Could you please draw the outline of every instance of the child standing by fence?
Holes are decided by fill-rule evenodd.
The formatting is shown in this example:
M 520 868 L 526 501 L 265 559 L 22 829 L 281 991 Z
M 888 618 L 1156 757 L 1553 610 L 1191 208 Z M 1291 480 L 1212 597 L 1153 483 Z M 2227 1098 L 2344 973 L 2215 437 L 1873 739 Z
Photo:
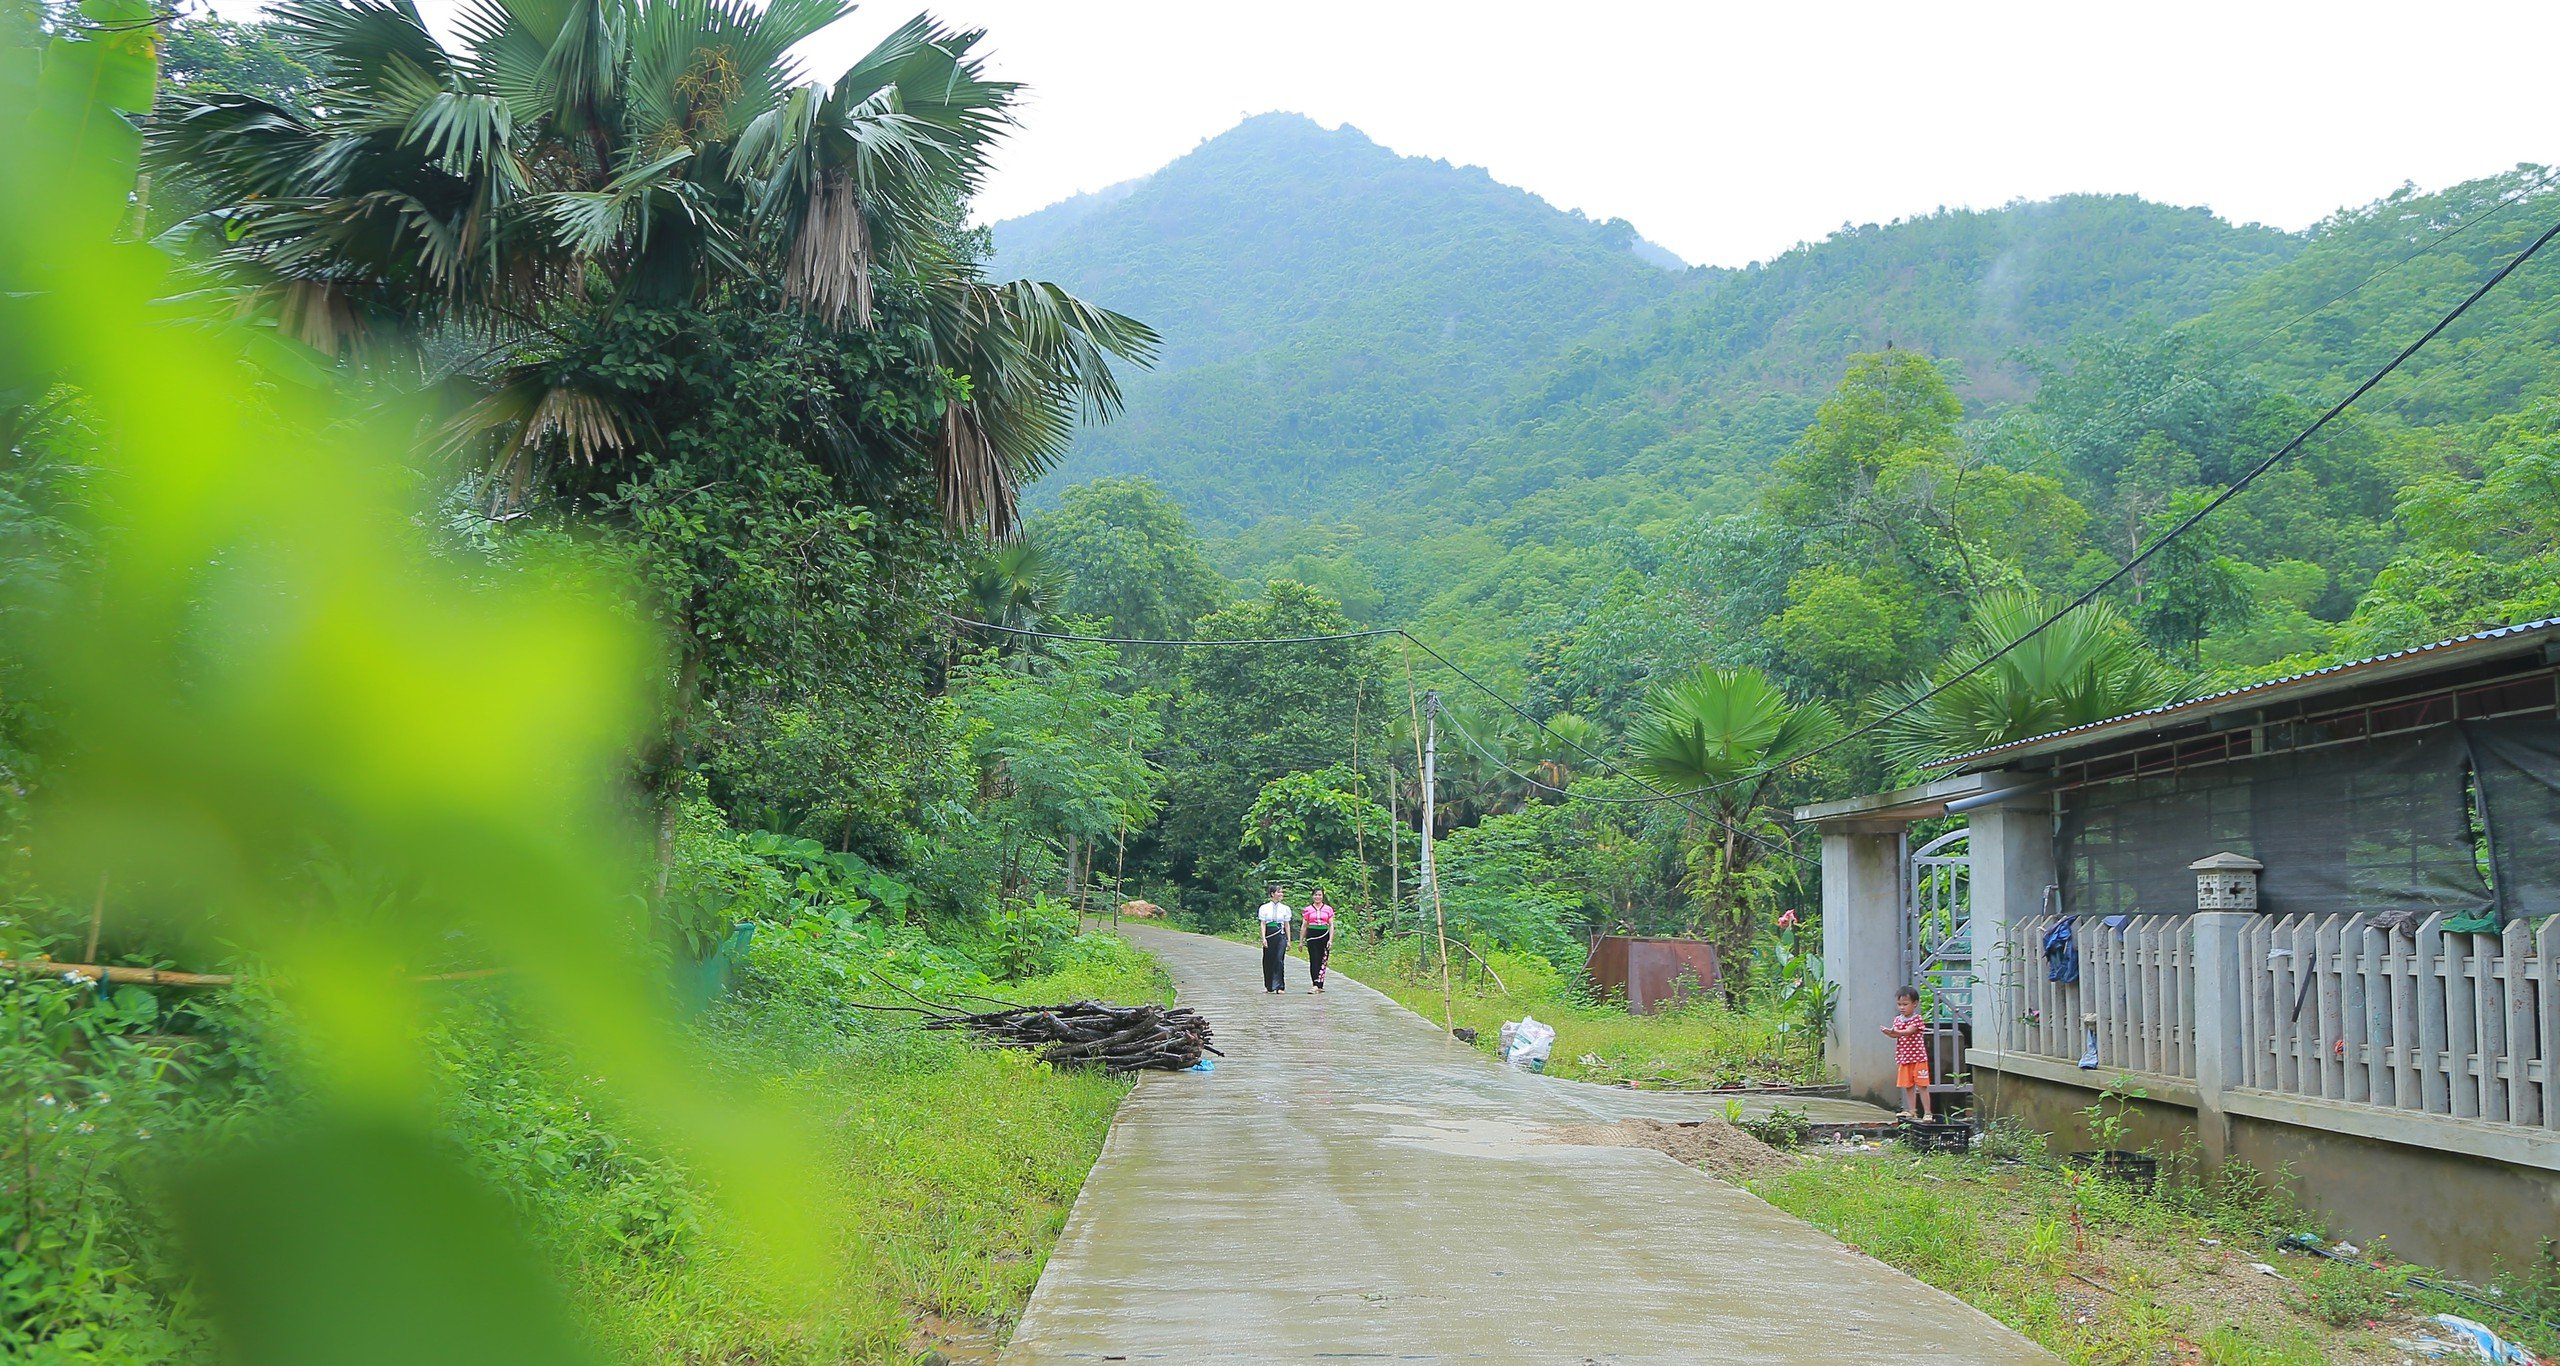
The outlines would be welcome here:
M 1926 1047 L 1926 1021 L 1918 1015 L 1919 994 L 1915 988 L 1906 985 L 1896 992 L 1897 1015 L 1880 1030 L 1894 1038 L 1897 1069 L 1897 1085 L 1903 1094 L 1903 1113 L 1907 1116 L 1915 1114 L 1925 1123 L 1933 1120 L 1930 1096 L 1930 1073 Z

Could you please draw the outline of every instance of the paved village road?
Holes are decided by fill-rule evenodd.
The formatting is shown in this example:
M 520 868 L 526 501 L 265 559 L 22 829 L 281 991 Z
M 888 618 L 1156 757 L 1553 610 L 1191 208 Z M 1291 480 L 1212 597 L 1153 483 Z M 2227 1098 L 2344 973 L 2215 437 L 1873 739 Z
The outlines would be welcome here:
M 1505 1071 L 1372 990 L 1337 976 L 1326 996 L 1307 995 L 1303 961 L 1291 960 L 1292 995 L 1264 995 L 1255 948 L 1202 937 L 1134 927 L 1128 937 L 1164 961 L 1183 1001 L 1209 1015 L 1226 1056 L 1211 1073 L 1149 1074 L 1124 1105 L 1004 1358 L 1009 1362 L 1379 1360 L 1601 1363 L 1672 1361 L 2048 1361 L 2039 1349 L 1958 1300 L 1860 1255 L 1752 1196 L 1650 1150 L 1557 1144 L 1548 1131 L 1596 1118 L 1546 1079 Z

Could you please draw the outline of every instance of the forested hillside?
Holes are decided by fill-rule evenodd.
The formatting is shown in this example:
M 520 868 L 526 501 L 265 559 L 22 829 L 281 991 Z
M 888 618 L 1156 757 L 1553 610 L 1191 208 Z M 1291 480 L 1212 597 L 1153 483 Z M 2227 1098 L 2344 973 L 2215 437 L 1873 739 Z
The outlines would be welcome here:
M 2084 338 L 2144 334 L 2192 317 L 2301 248 L 2295 237 L 2124 197 L 2084 197 L 1852 229 L 1744 270 L 1667 273 L 1637 263 L 1626 224 L 1594 225 L 1468 169 L 1388 153 L 1357 133 L 1279 114 L 1251 120 L 1150 177 L 997 226 L 999 259 L 1151 319 L 1168 338 L 1165 363 L 1132 381 L 1128 417 L 1086 433 L 1042 494 L 1099 474 L 1143 474 L 1173 494 L 1209 537 L 1212 558 L 1242 580 L 1288 575 L 1320 585 L 1364 621 L 1394 617 L 1524 643 L 1515 626 L 1586 593 L 1613 565 L 1592 562 L 1590 547 L 1747 506 L 1767 465 L 1794 440 L 1852 353 L 1894 345 L 1944 358 L 1977 413 L 2032 392 L 2037 356 Z M 1490 668 L 1512 665 L 1499 648 L 1474 654 Z
M 2084 196 L 1854 227 L 1741 270 L 1629 271 L 1622 227 L 1598 228 L 1472 172 L 1387 153 L 1356 133 L 1271 115 L 1251 121 L 1150 177 L 997 227 L 1023 263 L 1148 317 L 1167 334 L 1168 364 L 1134 382 L 1132 420 L 1086 433 L 1040 496 L 1102 473 L 1144 475 L 1171 493 L 1200 528 L 1209 558 L 1244 584 L 1281 576 L 1319 585 L 1358 620 L 1419 624 L 1507 680 L 1529 683 L 1528 650 L 1581 616 L 1628 570 L 1656 594 L 1686 590 L 1662 577 L 1717 518 L 1749 512 L 1855 354 L 1893 349 L 1929 356 L 1949 383 L 1976 455 L 1994 466 L 2054 476 L 2095 519 L 2067 534 L 2093 574 L 2184 488 L 2209 486 L 2276 438 L 2281 421 L 2370 371 L 2543 226 L 2528 206 L 2543 177 L 2531 168 L 2428 195 L 2408 188 L 2293 234 L 2122 196 Z M 2319 646 L 2393 557 L 2392 505 L 2410 471 L 2376 456 L 2314 476 L 2316 516 L 2277 512 L 2289 534 L 2262 533 L 2245 507 L 2230 518 L 2241 564 L 2290 563 L 2291 599 L 2224 631 L 2215 661 L 2231 667 Z M 2416 459 L 2401 432 L 2511 413 L 2550 392 L 2545 350 L 2560 329 L 2549 286 L 2523 278 L 2358 414 L 2363 449 Z
M 1437 645 L 1541 725 L 1425 657 L 1414 677 L 1450 695 L 1440 772 L 1452 913 L 1472 937 L 1541 952 L 1600 922 L 1723 934 L 1737 951 L 1805 888 L 1806 868 L 1715 832 L 1739 827 L 1783 848 L 1787 803 L 1911 779 L 1934 756 L 2296 668 L 2560 610 L 2558 274 L 2537 260 L 2409 367 L 2196 530 L 2136 564 L 2135 556 L 2377 368 L 2551 225 L 2546 172 L 2532 166 L 2432 194 L 2405 189 L 2292 234 L 2126 197 L 2081 196 L 1848 229 L 1753 267 L 1658 280 L 1648 306 L 1608 311 L 1536 365 L 1478 348 L 1464 406 L 1431 387 L 1390 394 L 1338 382 L 1398 350 L 1411 318 L 1356 332 L 1368 301 L 1454 287 L 1428 266 L 1441 216 L 1412 199 L 1453 175 L 1419 162 L 1394 201 L 1362 199 L 1361 176 L 1328 180 L 1337 159 L 1372 168 L 1394 160 L 1345 132 L 1292 145 L 1284 175 L 1178 244 L 1189 262 L 1229 255 L 1193 296 L 1155 278 L 1141 307 L 1180 354 L 1186 327 L 1322 313 L 1328 321 L 1257 357 L 1253 384 L 1211 365 L 1139 381 L 1145 428 L 1081 436 L 1030 531 L 1072 577 L 1070 608 L 1159 634 L 1269 634 L 1394 623 Z M 1254 820 L 1245 794 L 1349 811 L 1360 792 L 1409 821 L 1420 807 L 1401 654 L 1354 655 L 1310 672 L 1268 650 L 1239 678 L 1168 658 L 1171 818 L 1132 837 L 1130 867 L 1211 904 L 1252 859 L 1221 828 Z M 1119 303 L 1087 253 L 1136 253 L 1195 165 L 1027 222 L 1042 267 Z M 1361 296 L 1260 265 L 1273 228 L 1311 203 L 1367 217 Z M 1882 730 L 1801 746 L 1786 737 L 1846 734 L 2035 626 L 2060 601 L 2105 582 L 2098 608 Z M 1810 757 L 1717 796 L 1711 812 L 1657 805 L 1609 763 L 1652 776 L 1656 789 L 1700 788 L 1757 771 L 1736 755 Z M 1502 288 L 1533 291 L 1543 260 L 1512 252 Z M 1346 680 L 1385 707 L 1331 720 Z M 1244 677 L 1275 691 L 1252 708 L 1229 705 Z M 1199 576 L 1205 562 L 1228 576 L 1227 613 Z M 1358 441 L 1331 429 L 1358 412 Z
M 1295 114 L 1251 119 L 1145 180 L 996 227 L 997 267 L 1051 279 L 1132 315 L 1171 320 L 1160 364 L 1130 382 L 1127 414 L 1081 438 L 1066 478 L 1135 471 L 1158 479 L 1210 525 L 1235 528 L 1280 508 L 1358 506 L 1398 476 L 1416 450 L 1444 450 L 1497 413 L 1512 384 L 1603 323 L 1676 294 L 1687 279 L 1639 256 L 1632 228 L 1567 215 L 1474 169 L 1394 155 L 1351 128 L 1328 131 Z

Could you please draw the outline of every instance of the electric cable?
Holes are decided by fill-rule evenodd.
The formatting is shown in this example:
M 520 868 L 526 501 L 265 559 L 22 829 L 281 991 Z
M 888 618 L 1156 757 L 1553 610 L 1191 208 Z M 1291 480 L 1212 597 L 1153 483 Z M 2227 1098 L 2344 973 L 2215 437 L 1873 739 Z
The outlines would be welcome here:
M 1610 798 L 1578 793 L 1545 782 L 1512 768 L 1475 739 L 1461 724 L 1444 713 L 1451 730 L 1482 759 L 1498 771 L 1563 799 L 1611 805 L 1656 805 L 1670 798 L 1664 795 L 1635 798 Z M 1709 812 L 1706 818 L 1722 828 L 1775 854 L 1786 858 L 1807 869 L 1819 868 L 1818 862 L 1805 857 L 1790 846 L 1752 831 Z
M 990 623 L 935 609 L 928 609 L 938 616 L 956 625 L 1024 638 L 1131 646 L 1200 647 L 1245 647 L 1324 643 L 1404 635 L 1400 628 L 1377 628 L 1346 632 L 1283 637 L 1234 639 L 1210 638 L 1166 639 L 1098 636 L 1053 632 Z
M 2323 412 L 2299 434 L 2253 466 L 2207 502 L 2139 550 L 2128 562 L 2014 639 L 1889 710 L 1782 763 L 1683 792 L 1682 797 L 1703 795 L 1731 786 L 1760 781 L 1880 729 L 2003 658 L 2128 577 L 2160 551 L 2248 488 L 2255 480 L 2285 460 L 2454 323 L 2560 234 L 2560 223 L 2556 221 L 2384 366 Z M 1943 767 L 1949 759 L 1925 767 Z
M 1402 628 L 1375 628 L 1362 631 L 1258 640 L 1160 639 L 1092 637 L 999 626 L 940 613 L 953 622 L 1020 636 L 1128 645 L 1185 647 L 1296 644 L 1399 636 L 1510 711 L 1596 763 L 1696 815 L 1724 824 L 1687 800 L 1735 786 L 1760 782 L 1884 727 L 2003 658 L 2118 584 L 2302 447 L 2429 344 L 2560 235 L 2560 222 L 2553 223 L 2392 359 L 2324 411 L 2292 439 L 2256 463 L 2201 506 L 2138 550 L 2130 560 L 2019 636 L 1889 710 L 1787 760 L 1752 772 L 1680 792 L 1664 792 L 1557 732 L 1426 643 Z
M 1737 825 L 1718 812 L 1705 809 L 1655 785 L 1557 731 L 1439 651 L 1402 628 L 1380 628 L 1361 631 L 1239 641 L 1210 638 L 1142 638 L 1094 636 L 998 625 L 942 612 L 936 614 L 958 625 L 1019 637 L 1077 642 L 1186 648 L 1253 644 L 1272 645 L 1318 643 L 1388 636 L 1400 637 L 1410 648 L 1418 648 L 1473 687 L 1543 733 L 1570 748 L 1614 776 L 1622 777 L 1653 795 L 1643 798 L 1583 799 L 1624 804 L 1674 803 L 1696 818 L 1774 849 L 1776 844 Z M 1814 866 L 1790 848 L 1786 855 L 1806 867 Z M 1452 725 L 1472 747 L 1476 742 L 1452 721 Z
M 2455 237 L 2498 216 L 2507 209 L 2524 202 L 2552 186 L 2560 175 L 2547 175 L 2539 181 L 2502 196 L 2491 207 L 2457 224 L 2423 245 L 2369 274 L 2355 285 L 2323 302 L 2298 312 L 2284 321 L 2233 346 L 2234 351 L 2246 352 L 2306 320 L 2360 294 L 2364 289 L 2422 257 L 2429 255 Z

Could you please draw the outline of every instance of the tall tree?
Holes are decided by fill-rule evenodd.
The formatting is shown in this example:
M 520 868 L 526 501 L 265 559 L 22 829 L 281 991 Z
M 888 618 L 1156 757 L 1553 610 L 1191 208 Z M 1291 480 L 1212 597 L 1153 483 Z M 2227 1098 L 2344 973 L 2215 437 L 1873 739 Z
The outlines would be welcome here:
M 1942 648 L 1959 623 L 1965 597 L 2016 583 L 2030 573 L 2056 574 L 2070 566 L 2087 514 L 2053 477 L 1993 461 L 1958 431 L 1962 407 L 1945 375 L 1928 357 L 1906 350 L 1851 356 L 1844 378 L 1792 450 L 1777 462 L 1762 504 L 1803 558 L 1787 580 L 1785 608 L 1765 626 L 1793 677 L 1832 696 L 1847 698 L 1901 675 Z
M 1704 667 L 1657 690 L 1626 735 L 1630 767 L 1655 786 L 1685 795 L 1689 805 L 1710 814 L 1688 817 L 1688 889 L 1700 927 L 1716 947 L 1725 993 L 1737 1000 L 1748 983 L 1750 950 L 1775 883 L 1763 860 L 1768 846 L 1783 837 L 1768 809 L 1780 769 L 1839 733 L 1839 717 L 1823 702 L 1794 703 L 1761 670 Z
M 1375 752 L 1379 708 L 1358 711 L 1357 695 L 1378 696 L 1375 655 L 1365 639 L 1186 650 L 1175 714 L 1176 737 L 1159 844 L 1168 871 L 1200 897 L 1200 908 L 1210 923 L 1242 914 L 1254 903 L 1253 861 L 1240 843 L 1245 815 L 1266 783 L 1292 771 L 1320 769 L 1350 761 L 1356 729 L 1364 752 Z M 1327 635 L 1357 629 L 1335 602 L 1300 583 L 1275 579 L 1262 595 L 1201 618 L 1195 631 L 1202 637 L 1245 640 Z
M 1226 604 L 1229 585 L 1208 562 L 1183 510 L 1152 482 L 1138 477 L 1108 477 L 1067 488 L 1056 508 L 1031 519 L 1027 535 L 1070 579 L 1061 605 L 1072 614 L 1107 619 L 1114 634 L 1140 638 L 1180 638 L 1203 616 Z
M 166 93 L 149 126 L 153 163 L 211 205 L 198 221 L 207 270 L 243 304 L 377 385 L 415 381 L 393 358 L 460 358 L 451 377 L 476 395 L 447 426 L 447 441 L 478 459 L 477 505 L 494 523 L 583 537 L 599 525 L 629 543 L 680 650 L 668 722 L 645 763 L 668 843 L 682 776 L 707 765 L 735 813 L 867 845 L 909 822 L 881 805 L 920 756 L 927 619 L 959 585 L 949 528 L 1014 529 L 1016 489 L 1061 451 L 1074 421 L 1117 404 L 1114 360 L 1145 359 L 1155 342 L 1145 327 L 1038 283 L 984 280 L 962 218 L 1018 92 L 985 76 L 976 34 L 912 20 L 827 86 L 808 83 L 790 52 L 851 12 L 841 0 L 472 0 L 446 45 L 407 0 L 285 0 L 268 28 L 322 83 L 302 101 L 219 91 Z M 826 791 L 775 793 L 764 771 L 817 753 L 837 756 Z M 810 747 L 813 725 L 843 744 Z
M 567 0 L 473 0 L 449 49 L 406 0 L 289 0 L 272 11 L 271 32 L 323 81 L 308 106 L 234 91 L 171 92 L 152 121 L 154 164 L 209 199 L 203 234 L 220 266 L 290 334 L 331 355 L 415 341 L 419 329 L 456 328 L 517 350 L 469 421 L 487 436 L 498 483 L 520 496 L 550 462 L 630 464 L 648 448 L 653 408 L 599 388 L 548 345 L 563 317 L 606 317 L 625 307 L 701 303 L 741 276 L 772 280 L 785 300 L 833 327 L 873 328 L 884 285 L 913 292 L 902 342 L 954 379 L 913 439 L 930 452 L 946 517 L 1010 531 L 1016 489 L 1060 454 L 1077 414 L 1108 412 L 1119 400 L 1110 360 L 1146 358 L 1155 342 L 1145 327 L 1040 283 L 987 283 L 961 246 L 961 213 L 1010 117 L 1017 87 L 984 77 L 978 33 L 948 30 L 922 17 L 899 28 L 830 87 L 806 83 L 790 52 L 851 12 L 844 0 Z M 860 395 L 811 393 L 809 425 L 824 438 L 851 428 Z

